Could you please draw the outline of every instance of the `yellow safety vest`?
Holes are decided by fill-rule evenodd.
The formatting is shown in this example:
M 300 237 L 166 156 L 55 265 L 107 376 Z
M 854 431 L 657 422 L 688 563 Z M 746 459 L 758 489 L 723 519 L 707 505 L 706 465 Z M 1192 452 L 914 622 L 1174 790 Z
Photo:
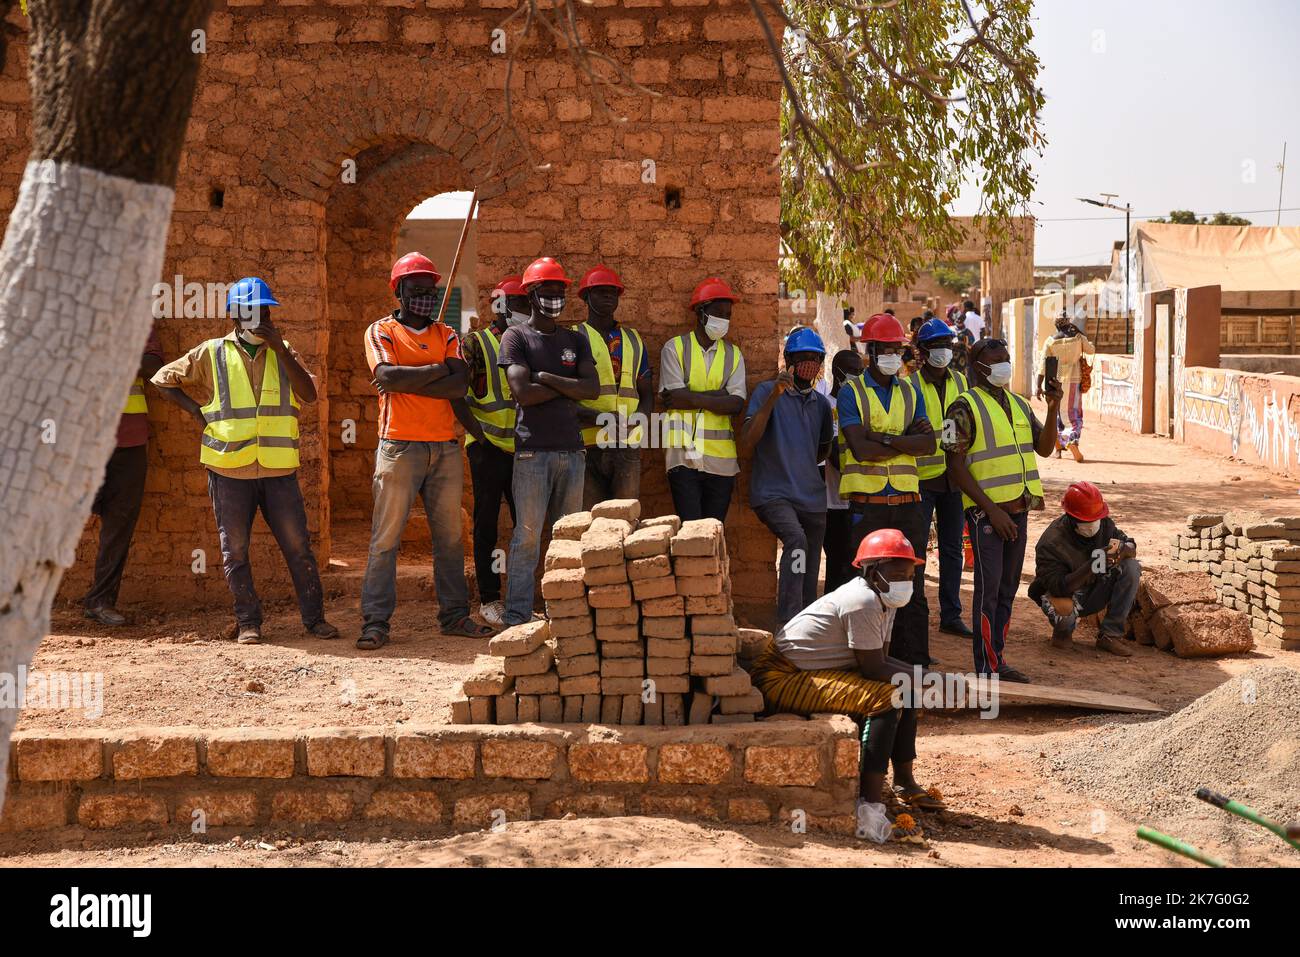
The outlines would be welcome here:
M 731 417 L 704 410 L 669 410 L 665 417 L 665 448 L 694 448 L 703 456 L 696 467 L 730 470 L 738 458 Z M 690 391 L 703 392 L 723 388 L 738 364 L 738 349 L 725 339 L 719 341 L 717 346 L 721 353 L 707 370 L 704 353 L 694 332 L 689 332 L 671 341 L 681 366 L 683 380 Z
M 937 438 L 942 434 L 942 422 L 948 407 L 956 396 L 968 390 L 968 382 L 963 374 L 954 370 L 944 379 L 944 396 L 941 402 L 936 387 L 917 370 L 908 379 L 909 383 L 923 395 L 927 414 Z M 918 477 L 922 481 L 938 477 L 946 471 L 946 457 L 941 448 L 936 447 L 936 453 L 917 457 Z
M 888 483 L 897 493 L 919 492 L 916 456 L 901 453 L 880 462 L 861 461 L 855 457 L 841 429 L 839 438 L 842 464 L 839 492 L 845 498 L 854 493 L 872 495 L 881 494 Z M 854 376 L 844 383 L 851 388 L 861 421 L 870 431 L 901 436 L 913 419 L 916 407 L 916 393 L 906 380 L 896 379 L 891 393 L 889 411 L 885 410 L 873 388 L 867 386 L 862 376 Z
M 486 393 L 481 399 L 475 395 L 471 386 L 467 391 L 466 401 L 488 440 L 503 451 L 513 455 L 515 448 L 515 428 L 517 408 L 503 370 L 498 365 L 499 340 L 492 327 L 469 333 L 476 341 L 486 366 Z M 466 441 L 467 446 L 476 440 L 467 434 Z
M 144 389 L 144 380 L 140 377 L 136 377 L 131 386 L 122 414 L 147 414 L 148 407 Z
M 635 385 L 644 347 L 641 336 L 633 329 L 620 327 L 619 331 L 623 338 L 623 354 L 619 380 L 615 381 L 611 356 L 604 335 L 584 321 L 577 328 L 586 334 L 598 373 L 600 386 L 597 398 L 589 400 L 580 400 L 579 404 L 602 413 L 618 412 L 625 419 L 638 409 L 640 396 Z M 584 446 L 615 447 L 619 438 L 599 426 L 589 426 L 582 429 Z M 643 430 L 638 426 L 626 435 L 626 446 L 639 447 Z
M 978 420 L 977 433 L 966 455 L 967 467 L 982 491 L 995 503 L 1009 502 L 1019 498 L 1027 489 L 1031 495 L 1042 497 L 1043 493 L 1036 462 L 1029 404 L 1025 399 L 1006 389 L 1013 415 L 1010 421 L 999 403 L 984 387 L 976 386 L 963 393 Z M 963 492 L 963 501 L 966 508 L 975 507 L 976 503 Z
M 213 396 L 202 409 L 207 425 L 201 440 L 201 463 L 229 470 L 256 463 L 266 468 L 277 469 L 297 468 L 299 464 L 299 433 L 297 410 L 300 405 L 292 389 L 287 373 L 274 352 L 268 349 L 260 398 L 255 398 L 245 366 L 238 352 L 242 347 L 233 340 L 221 338 L 207 341 L 208 351 L 213 370 Z

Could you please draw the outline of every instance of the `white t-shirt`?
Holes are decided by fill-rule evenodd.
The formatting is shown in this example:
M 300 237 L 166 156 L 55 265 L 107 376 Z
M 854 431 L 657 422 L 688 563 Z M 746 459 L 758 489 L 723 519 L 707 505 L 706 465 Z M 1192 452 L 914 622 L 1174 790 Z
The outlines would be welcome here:
M 980 337 L 985 324 L 978 312 L 973 311 L 969 311 L 965 313 L 964 322 L 965 327 L 977 341 Z
M 858 576 L 809 605 L 788 622 L 775 637 L 776 650 L 801 670 L 858 670 L 854 650 L 869 650 L 887 647 L 895 615 L 895 609 L 885 607 L 864 580 Z

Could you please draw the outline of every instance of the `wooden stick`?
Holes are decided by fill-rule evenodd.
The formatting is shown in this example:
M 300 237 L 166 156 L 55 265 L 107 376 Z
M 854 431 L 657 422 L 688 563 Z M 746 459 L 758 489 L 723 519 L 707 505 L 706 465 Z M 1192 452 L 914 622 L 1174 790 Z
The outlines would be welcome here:
M 457 272 L 463 249 L 476 207 L 477 201 L 477 188 L 472 193 L 469 205 L 449 274 L 446 282 L 437 320 L 439 324 L 443 322 Z

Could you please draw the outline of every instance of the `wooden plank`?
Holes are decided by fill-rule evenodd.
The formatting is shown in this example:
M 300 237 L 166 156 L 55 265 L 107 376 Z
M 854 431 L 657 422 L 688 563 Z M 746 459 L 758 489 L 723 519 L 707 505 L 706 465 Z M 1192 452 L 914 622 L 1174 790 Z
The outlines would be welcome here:
M 1150 701 L 1133 696 L 1034 684 L 1023 684 L 998 681 L 998 698 L 1000 704 L 1009 704 L 1076 707 L 1091 710 L 1137 713 L 1162 714 L 1167 710 Z

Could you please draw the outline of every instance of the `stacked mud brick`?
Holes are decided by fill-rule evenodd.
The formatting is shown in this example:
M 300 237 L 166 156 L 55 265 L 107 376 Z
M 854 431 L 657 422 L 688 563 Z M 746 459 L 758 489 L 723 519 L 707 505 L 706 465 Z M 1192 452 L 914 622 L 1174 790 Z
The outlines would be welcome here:
M 770 634 L 737 627 L 733 613 L 728 560 L 721 522 L 712 519 L 684 523 L 675 515 L 639 521 L 640 502 L 614 499 L 556 521 L 544 562 L 541 590 L 546 603 L 546 619 L 509 628 L 492 639 L 473 676 L 463 683 L 464 700 L 453 705 L 454 723 L 576 722 L 635 725 L 670 725 L 749 722 L 763 709 L 763 699 L 738 661 L 738 653 L 760 647 Z
M 1300 515 L 1270 516 L 1255 512 L 1231 512 L 1224 514 L 1201 514 L 1188 516 L 1187 529 L 1171 538 L 1175 569 L 1206 571 L 1211 577 L 1217 599 L 1223 606 L 1248 614 L 1251 633 L 1257 643 L 1265 647 L 1300 649 Z

